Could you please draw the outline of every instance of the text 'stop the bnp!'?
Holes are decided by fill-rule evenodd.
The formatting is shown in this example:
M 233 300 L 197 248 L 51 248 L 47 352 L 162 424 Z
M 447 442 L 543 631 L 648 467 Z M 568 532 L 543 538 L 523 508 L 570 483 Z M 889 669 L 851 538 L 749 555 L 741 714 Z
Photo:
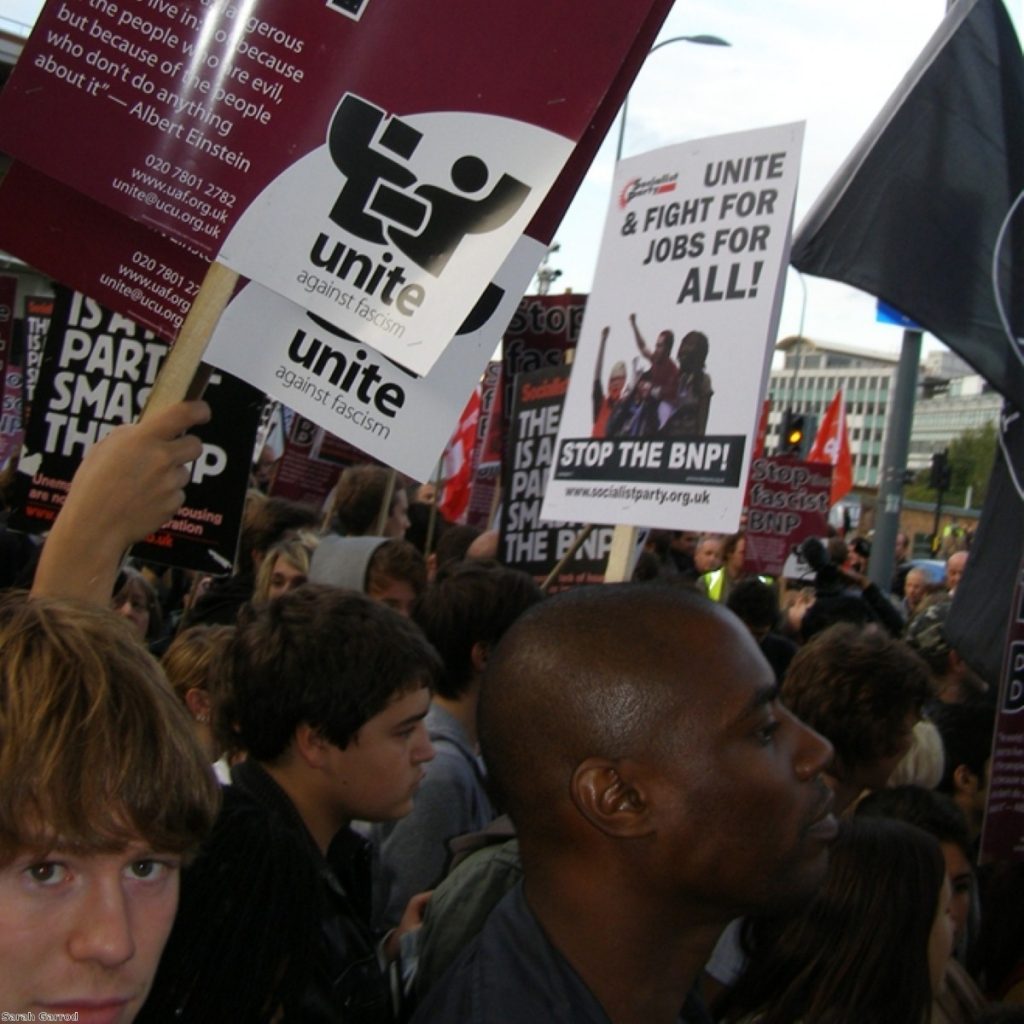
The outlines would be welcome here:
M 462 323 L 533 216 L 625 64 L 636 64 L 638 36 L 650 42 L 671 0 L 590 0 L 585 11 L 564 0 L 518 0 L 512 5 L 443 0 L 415 4 L 376 0 L 49 0 L 0 101 L 0 149 L 39 172 L 280 293 L 417 373 L 426 373 Z

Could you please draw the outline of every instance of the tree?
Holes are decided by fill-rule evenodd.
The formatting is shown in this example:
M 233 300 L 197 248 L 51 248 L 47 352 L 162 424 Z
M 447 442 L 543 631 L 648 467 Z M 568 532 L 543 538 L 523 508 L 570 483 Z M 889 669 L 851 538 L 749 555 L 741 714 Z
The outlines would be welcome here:
M 969 488 L 971 488 L 971 506 L 979 509 L 984 500 L 994 459 L 997 440 L 996 425 L 990 422 L 982 427 L 966 431 L 951 441 L 948 451 L 948 456 L 952 479 L 949 491 L 944 494 L 943 504 L 964 506 Z M 930 468 L 917 473 L 913 482 L 906 488 L 905 495 L 909 500 L 931 502 L 935 500 L 936 492 L 929 486 Z

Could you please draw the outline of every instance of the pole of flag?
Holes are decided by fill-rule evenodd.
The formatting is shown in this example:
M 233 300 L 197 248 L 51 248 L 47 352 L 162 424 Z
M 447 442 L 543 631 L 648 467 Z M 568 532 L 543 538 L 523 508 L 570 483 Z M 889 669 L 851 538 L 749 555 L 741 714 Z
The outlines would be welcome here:
M 428 557 L 433 551 L 439 505 L 444 477 L 444 460 L 443 455 L 438 462 L 433 483 L 433 493 L 430 505 L 426 538 L 424 546 L 424 556 Z
M 922 331 L 908 328 L 904 333 L 886 434 L 874 535 L 868 573 L 869 579 L 886 593 L 890 587 L 894 565 L 894 552 L 902 505 L 902 489 L 911 433 L 922 344 Z
M 902 492 L 916 397 L 916 389 L 923 335 L 919 329 L 905 329 L 903 336 L 889 423 L 883 455 L 874 537 L 868 571 L 869 579 L 885 592 L 890 589 L 895 559 L 895 545 L 902 508 Z M 953 7 L 955 0 L 946 0 L 946 13 Z

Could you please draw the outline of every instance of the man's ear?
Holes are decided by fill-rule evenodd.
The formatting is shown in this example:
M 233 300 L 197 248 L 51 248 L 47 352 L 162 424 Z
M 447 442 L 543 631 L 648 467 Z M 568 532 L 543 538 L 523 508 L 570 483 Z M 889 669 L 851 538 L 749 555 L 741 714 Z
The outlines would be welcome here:
M 646 792 L 633 763 L 599 758 L 589 758 L 579 764 L 573 773 L 570 784 L 570 794 L 576 808 L 587 821 L 600 831 L 612 837 L 631 838 L 651 834 L 653 830 L 651 811 Z
M 293 746 L 296 754 L 304 763 L 313 768 L 320 768 L 325 764 L 330 744 L 320 731 L 307 723 L 301 723 L 297 728 L 293 740 Z
M 471 646 L 470 657 L 474 675 L 479 676 L 483 671 L 489 658 L 490 650 L 490 646 L 481 641 L 477 641 Z
M 959 764 L 954 770 L 952 778 L 954 790 L 955 792 L 967 795 L 972 795 L 976 793 L 979 787 L 980 778 L 965 764 Z

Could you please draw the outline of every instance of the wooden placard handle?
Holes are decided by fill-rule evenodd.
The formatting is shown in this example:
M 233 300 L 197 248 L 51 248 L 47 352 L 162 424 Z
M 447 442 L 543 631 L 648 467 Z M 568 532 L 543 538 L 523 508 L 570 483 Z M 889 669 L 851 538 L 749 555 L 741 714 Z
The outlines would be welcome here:
M 629 580 L 633 553 L 636 546 L 638 534 L 638 528 L 634 526 L 617 525 L 613 532 L 613 537 L 605 577 L 605 583 L 623 582 Z
M 190 310 L 154 384 L 141 418 L 143 422 L 147 417 L 184 399 L 200 397 L 210 374 L 197 376 L 204 353 L 218 321 L 233 293 L 239 278 L 238 273 L 217 262 L 210 265 Z
M 579 549 L 590 536 L 595 528 L 594 524 L 587 524 L 580 529 L 566 553 L 540 585 L 541 590 L 546 593 L 558 578 Z
M 397 472 L 394 468 L 390 468 L 388 474 L 375 529 L 375 536 L 383 536 L 385 527 L 390 514 L 396 488 Z

